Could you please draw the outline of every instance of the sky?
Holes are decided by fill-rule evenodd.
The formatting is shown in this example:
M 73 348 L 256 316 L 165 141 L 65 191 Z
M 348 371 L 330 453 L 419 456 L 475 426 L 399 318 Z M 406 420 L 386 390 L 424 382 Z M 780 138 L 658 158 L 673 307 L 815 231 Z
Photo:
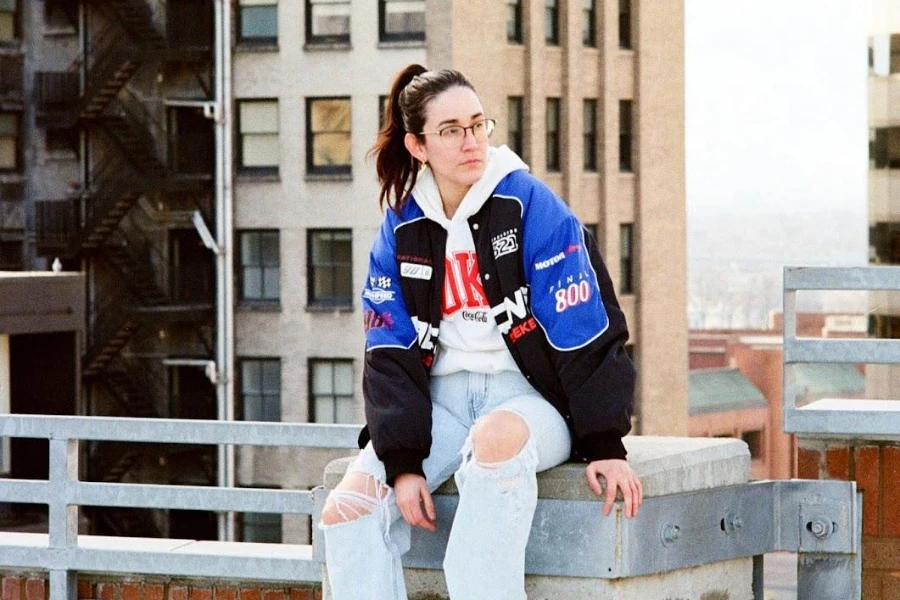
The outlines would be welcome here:
M 865 253 L 868 145 L 867 108 L 867 16 L 861 13 L 859 0 L 685 0 L 686 167 L 688 218 L 703 211 L 723 211 L 734 215 L 770 213 L 813 217 L 817 214 L 847 211 L 860 220 L 860 228 L 852 241 Z

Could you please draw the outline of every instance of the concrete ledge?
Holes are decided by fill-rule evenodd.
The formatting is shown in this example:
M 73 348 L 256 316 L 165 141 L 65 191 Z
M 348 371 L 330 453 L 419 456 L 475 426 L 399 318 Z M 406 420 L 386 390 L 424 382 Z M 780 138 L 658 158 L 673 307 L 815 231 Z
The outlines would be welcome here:
M 705 438 L 629 436 L 624 439 L 630 464 L 641 479 L 645 496 L 650 497 L 694 491 L 748 482 L 751 455 L 746 444 L 739 440 L 727 438 Z M 584 463 L 567 463 L 538 474 L 539 497 L 545 499 L 574 500 L 599 500 L 587 485 L 584 475 Z M 327 489 L 334 489 L 354 458 L 336 459 L 327 465 L 324 476 L 324 484 Z M 457 495 L 457 490 L 452 478 L 435 492 L 441 495 Z

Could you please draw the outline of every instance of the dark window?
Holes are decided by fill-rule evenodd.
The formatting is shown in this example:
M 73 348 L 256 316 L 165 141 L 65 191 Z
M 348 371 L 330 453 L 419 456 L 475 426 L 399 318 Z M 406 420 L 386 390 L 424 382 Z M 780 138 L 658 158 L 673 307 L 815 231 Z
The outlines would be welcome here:
M 245 172 L 267 174 L 278 174 L 280 161 L 279 126 L 279 109 L 277 100 L 246 100 L 239 102 L 239 109 L 238 113 L 240 142 L 238 163 L 241 171 Z
M 509 42 L 518 43 L 522 43 L 523 39 L 522 32 L 522 11 L 521 0 L 507 0 L 507 38 Z
M 874 128 L 870 129 L 869 153 L 870 164 L 870 168 L 883 169 L 900 169 L 900 127 L 890 127 L 888 128 Z
M 583 166 L 585 171 L 597 171 L 597 137 L 596 132 L 597 124 L 597 100 L 593 99 L 585 99 L 583 105 L 583 135 L 584 157 Z
M 11 242 L 7 241 L 0 241 L 0 270 L 17 271 L 23 269 L 22 246 L 21 242 L 15 241 Z
M 350 424 L 357 422 L 354 394 L 353 367 L 353 360 L 335 359 L 312 359 L 310 363 L 310 421 L 316 423 L 324 423 L 333 424 L 337 423 Z
M 45 134 L 45 150 L 52 153 L 65 153 L 77 158 L 80 153 L 80 136 L 77 128 L 61 128 L 47 127 Z
M 632 29 L 631 18 L 631 0 L 619 0 L 619 47 L 623 49 L 632 49 L 632 37 L 631 33 Z
M 544 37 L 547 45 L 558 45 L 559 41 L 559 13 L 557 0 L 544 0 Z
M 237 514 L 238 541 L 244 542 L 282 544 L 282 514 L 276 513 L 261 513 L 246 512 Z M 272 489 L 269 485 L 265 489 Z
M 593 47 L 597 46 L 596 25 L 596 0 L 583 0 L 583 32 L 582 39 L 584 46 Z
M 619 107 L 619 123 L 620 127 L 619 132 L 619 143 L 620 171 L 625 172 L 633 172 L 633 104 L 631 100 L 620 100 Z
M 240 301 L 278 302 L 280 298 L 280 243 L 278 231 L 240 231 L 239 235 L 240 245 Z
M 310 304 L 319 305 L 352 305 L 352 234 L 350 230 L 310 230 L 308 238 L 308 295 Z
M 205 116 L 202 108 L 192 107 L 174 107 L 169 110 L 169 158 L 170 166 L 177 175 L 211 176 L 214 168 L 215 134 L 212 121 Z
M 281 364 L 280 359 L 240 359 L 240 395 L 238 401 L 238 419 L 246 421 L 262 421 L 281 422 Z
M 523 97 L 508 97 L 507 127 L 507 145 L 521 157 L 524 153 L 523 132 Z
M 21 149 L 20 145 L 21 139 L 21 115 L 18 113 L 0 113 L 0 171 L 19 171 L 21 167 Z
M 742 433 L 741 438 L 748 446 L 751 458 L 755 459 L 759 459 L 763 457 L 763 442 L 762 444 L 763 436 L 762 431 L 746 431 Z
M 350 0 L 306 0 L 306 34 L 308 43 L 350 43 L 350 17 L 351 13 Z
M 75 15 L 68 12 L 68 7 L 61 2 L 49 0 L 45 0 L 43 15 L 44 23 L 45 27 L 56 31 L 63 30 L 68 30 L 75 31 L 77 20 L 72 18 Z
M 630 294 L 634 293 L 634 255 L 633 224 L 629 223 L 620 225 L 620 279 L 619 292 L 623 294 Z
M 900 265 L 900 222 L 887 222 L 883 221 L 872 224 L 869 229 L 869 245 L 872 252 L 871 262 L 877 264 Z
M 276 44 L 278 40 L 278 6 L 276 0 L 239 0 L 239 43 Z
M 548 98 L 546 106 L 546 167 L 548 171 L 560 171 L 560 166 L 560 98 Z
M 307 100 L 307 173 L 312 174 L 350 174 L 352 169 L 351 160 L 351 103 L 349 98 L 319 98 Z
M 379 0 L 379 41 L 414 41 L 425 40 L 425 0 Z
M 0 0 L 0 45 L 7 44 L 13 44 L 17 42 L 18 36 L 17 0 Z

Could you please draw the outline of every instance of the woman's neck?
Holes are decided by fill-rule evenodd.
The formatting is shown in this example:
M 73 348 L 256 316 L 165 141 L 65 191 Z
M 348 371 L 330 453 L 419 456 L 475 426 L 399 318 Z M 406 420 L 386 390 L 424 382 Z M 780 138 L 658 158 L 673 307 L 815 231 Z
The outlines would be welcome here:
M 437 181 L 439 191 L 445 215 L 448 219 L 452 219 L 471 186 L 465 186 L 455 185 L 448 182 L 443 182 Z

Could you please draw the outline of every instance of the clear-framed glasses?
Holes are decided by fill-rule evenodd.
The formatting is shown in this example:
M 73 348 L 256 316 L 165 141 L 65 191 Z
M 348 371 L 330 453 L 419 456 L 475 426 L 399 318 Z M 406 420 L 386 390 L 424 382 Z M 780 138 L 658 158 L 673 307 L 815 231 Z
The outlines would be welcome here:
M 462 144 L 465 138 L 467 130 L 471 130 L 476 141 L 483 142 L 487 140 L 492 135 L 497 121 L 488 118 L 480 120 L 467 127 L 456 125 L 452 125 L 433 132 L 421 132 L 421 135 L 438 135 L 442 141 L 448 144 Z

